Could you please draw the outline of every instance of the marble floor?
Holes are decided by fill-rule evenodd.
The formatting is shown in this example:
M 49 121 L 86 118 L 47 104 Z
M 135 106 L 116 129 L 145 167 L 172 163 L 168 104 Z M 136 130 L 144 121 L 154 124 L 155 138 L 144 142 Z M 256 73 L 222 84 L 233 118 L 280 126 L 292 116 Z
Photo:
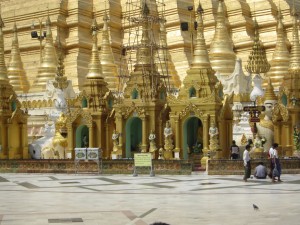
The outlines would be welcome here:
M 250 179 L 244 183 L 241 176 L 211 176 L 201 173 L 187 176 L 183 175 L 159 175 L 152 177 L 145 175 L 140 175 L 136 177 L 129 175 L 57 174 L 13 174 L 1 173 L 0 178 L 0 225 L 44 225 L 48 224 L 120 225 L 145 225 L 160 221 L 173 225 L 195 225 L 207 224 L 216 225 L 246 225 L 250 224 L 261 225 L 267 224 L 276 225 L 300 225 L 300 175 L 292 175 L 284 174 L 282 178 L 284 182 L 272 184 L 269 179 L 265 180 Z M 253 210 L 253 203 L 258 206 L 259 210 Z

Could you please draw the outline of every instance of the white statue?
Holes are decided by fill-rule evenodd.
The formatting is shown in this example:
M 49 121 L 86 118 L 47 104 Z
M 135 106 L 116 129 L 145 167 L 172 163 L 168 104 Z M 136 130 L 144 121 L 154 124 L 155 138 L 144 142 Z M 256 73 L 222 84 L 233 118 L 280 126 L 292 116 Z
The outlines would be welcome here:
M 173 132 L 169 121 L 166 122 L 166 127 L 164 129 L 165 142 L 164 149 L 167 150 L 172 150 L 174 146 L 173 145 Z
M 118 151 L 119 139 L 119 135 L 120 135 L 115 129 L 112 135 L 113 145 L 113 151 Z
M 264 118 L 260 120 L 260 121 L 257 125 L 257 130 L 258 134 L 260 137 L 264 137 L 265 141 L 265 142 L 263 145 L 264 152 L 268 152 L 272 145 L 274 141 L 274 126 L 272 120 L 272 112 L 275 105 L 277 101 L 275 100 L 267 100 L 264 102 L 264 106 L 266 107 L 264 114 Z
M 215 123 L 212 123 L 211 127 L 209 129 L 210 142 L 209 149 L 212 150 L 219 150 L 219 145 L 218 134 L 219 136 L 218 128 L 217 128 Z
M 150 152 L 152 153 L 157 150 L 155 139 L 156 139 L 156 136 L 153 130 L 151 130 L 149 137 L 150 146 L 149 151 Z
M 30 144 L 29 145 L 29 152 L 31 156 L 31 158 L 36 159 L 40 159 L 41 157 L 42 149 L 47 146 L 52 142 L 52 138 L 54 137 L 55 129 L 55 125 L 53 124 L 51 125 L 48 123 L 45 124 L 44 132 L 44 136 L 34 141 Z

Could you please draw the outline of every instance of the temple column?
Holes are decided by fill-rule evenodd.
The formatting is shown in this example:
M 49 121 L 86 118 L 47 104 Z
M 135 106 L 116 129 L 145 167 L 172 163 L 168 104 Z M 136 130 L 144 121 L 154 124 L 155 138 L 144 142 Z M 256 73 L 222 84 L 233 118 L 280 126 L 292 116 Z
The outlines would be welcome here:
M 94 142 L 94 138 L 93 134 L 94 136 L 93 128 L 93 124 L 89 125 L 88 124 L 89 132 L 89 146 L 90 148 L 95 147 Z
M 20 143 L 22 154 L 21 152 L 22 156 L 22 159 L 28 159 L 29 157 L 28 151 L 28 147 L 27 130 L 27 124 L 25 123 L 26 124 L 22 124 L 20 125 L 21 131 L 21 145 Z
M 0 155 L 0 159 L 7 159 L 8 157 L 8 146 L 7 146 L 8 144 L 7 139 L 8 141 L 7 136 L 7 125 L 2 123 L 2 125 L 0 129 L 1 129 L 1 135 L 0 137 L 2 141 L 1 142 L 1 148 Z
M 111 141 L 109 133 L 109 128 L 108 123 L 105 123 L 105 129 L 106 137 L 105 135 L 106 143 L 105 148 L 103 150 L 103 156 L 101 157 L 106 158 L 106 157 L 109 158 L 110 154 L 111 150 L 110 152 L 110 148 L 111 146 L 109 144 Z
M 174 157 L 176 159 L 180 159 L 180 127 L 179 118 L 177 118 L 179 117 L 175 118 L 175 142 Z
M 203 118 L 203 157 L 201 159 L 201 167 L 202 167 L 206 168 L 208 158 L 208 154 L 209 148 L 208 150 L 209 136 L 209 120 L 209 116 L 207 113 Z
M 145 153 L 146 151 L 147 153 L 147 128 L 146 117 L 144 116 L 141 117 L 142 123 L 142 141 L 141 152 Z
M 73 153 L 74 143 L 73 145 L 74 141 L 73 126 L 71 123 L 67 128 L 68 130 L 68 149 L 66 155 L 67 159 L 74 159 L 75 156 L 76 155 L 72 154 Z

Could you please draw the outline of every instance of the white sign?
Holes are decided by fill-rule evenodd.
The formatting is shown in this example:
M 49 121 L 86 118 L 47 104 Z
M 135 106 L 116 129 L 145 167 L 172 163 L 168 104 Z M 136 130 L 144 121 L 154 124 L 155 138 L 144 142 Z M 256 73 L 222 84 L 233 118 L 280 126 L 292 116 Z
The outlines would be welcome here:
M 87 158 L 86 155 L 86 148 L 75 148 L 75 160 L 85 160 Z

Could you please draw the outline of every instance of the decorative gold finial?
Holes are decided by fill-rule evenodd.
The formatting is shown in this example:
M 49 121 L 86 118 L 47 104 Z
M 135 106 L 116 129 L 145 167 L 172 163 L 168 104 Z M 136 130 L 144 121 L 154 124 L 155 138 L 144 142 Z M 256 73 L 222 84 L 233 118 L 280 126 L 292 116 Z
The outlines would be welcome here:
M 103 17 L 103 22 L 104 22 L 103 26 L 102 35 L 102 39 L 100 55 L 101 62 L 100 60 L 103 75 L 104 79 L 108 84 L 108 88 L 114 92 L 118 90 L 118 71 L 116 63 L 115 65 L 114 57 L 110 42 L 110 38 L 108 26 L 109 18 L 106 12 L 106 10 Z
M 51 23 L 49 15 L 47 17 L 46 24 L 47 28 L 46 35 L 46 40 L 43 52 L 43 56 L 41 64 L 38 70 L 38 74 L 37 77 L 32 86 L 32 91 L 44 91 L 48 80 L 54 80 L 55 76 L 56 76 L 57 66 L 57 57 L 55 48 L 53 42 L 53 38 L 51 28 Z
M 204 28 L 202 15 L 203 13 L 203 9 L 200 3 L 199 4 L 197 11 L 197 31 L 196 42 L 195 46 L 193 59 L 192 63 L 191 68 L 206 68 L 211 70 L 212 68 L 211 64 L 210 63 L 209 57 L 205 41 L 204 32 Z
M 13 32 L 14 32 L 12 40 L 12 45 L 11 54 L 7 69 L 8 78 L 10 83 L 14 88 L 14 90 L 18 93 L 27 93 L 29 89 L 29 85 L 23 65 L 21 58 L 21 56 L 19 46 L 16 23 L 14 23 Z
M 93 42 L 91 58 L 90 62 L 88 66 L 88 73 L 86 77 L 88 79 L 103 79 L 102 75 L 102 71 L 101 67 L 99 54 L 98 47 L 98 40 L 97 36 L 98 32 L 98 27 L 97 23 L 96 18 L 94 18 L 92 23 L 91 28 Z
M 180 88 L 181 84 L 180 78 L 178 74 L 172 61 L 171 56 L 167 47 L 167 34 L 165 25 L 166 21 L 163 17 L 160 21 L 160 25 L 159 42 L 160 47 L 157 52 L 158 56 L 157 58 L 156 56 L 157 64 L 157 65 L 161 64 L 158 68 L 158 71 L 163 78 L 165 82 L 166 86 L 170 92 L 175 91 L 179 88 Z
M 230 75 L 234 71 L 236 59 L 236 56 L 233 50 L 233 43 L 229 35 L 226 23 L 225 22 L 225 16 L 224 12 L 223 1 L 219 1 L 218 4 L 218 8 L 217 12 L 216 21 L 215 32 L 214 37 L 211 43 L 209 57 L 210 55 L 210 61 L 213 69 L 218 72 L 222 75 Z
M 247 72 L 251 73 L 252 74 L 259 74 L 268 72 L 270 68 L 270 64 L 268 63 L 264 47 L 262 45 L 259 39 L 258 24 L 255 18 L 254 23 L 254 43 L 252 49 L 249 56 L 248 63 L 245 68 Z
M 284 26 L 282 20 L 281 10 L 279 9 L 278 13 L 277 34 L 277 40 L 275 48 L 272 59 L 270 63 L 271 67 L 269 72 L 267 74 L 272 80 L 273 86 L 277 91 L 282 84 L 282 82 L 284 77 L 288 72 L 290 58 L 290 54 L 287 45 L 287 41 L 285 37 Z M 265 84 L 266 86 L 266 82 L 265 80 Z
M 217 80 L 216 76 L 214 75 L 215 71 L 212 68 L 209 58 L 208 53 L 205 42 L 204 33 L 204 28 L 202 15 L 203 13 L 203 7 L 199 4 L 197 11 L 197 33 L 193 61 L 189 70 L 187 70 L 187 75 L 183 81 L 183 88 L 180 90 L 178 98 L 182 98 L 184 99 L 188 98 L 192 100 L 196 100 L 200 98 L 204 98 L 209 96 L 215 91 L 215 87 Z
M 4 40 L 2 28 L 4 27 L 4 24 L 1 15 L 1 9 L 0 12 L 0 80 L 8 81 L 7 73 L 7 69 L 5 64 L 4 49 Z
M 265 100 L 277 100 L 277 96 L 275 95 L 273 86 L 271 80 L 271 78 L 268 78 L 268 85 L 265 92 L 264 99 Z
M 293 7 L 293 13 L 292 11 L 293 17 L 293 23 L 292 40 L 292 44 L 290 57 L 289 72 L 292 73 L 300 73 L 300 50 L 299 37 L 299 33 L 297 19 L 297 13 L 296 15 L 295 7 Z

